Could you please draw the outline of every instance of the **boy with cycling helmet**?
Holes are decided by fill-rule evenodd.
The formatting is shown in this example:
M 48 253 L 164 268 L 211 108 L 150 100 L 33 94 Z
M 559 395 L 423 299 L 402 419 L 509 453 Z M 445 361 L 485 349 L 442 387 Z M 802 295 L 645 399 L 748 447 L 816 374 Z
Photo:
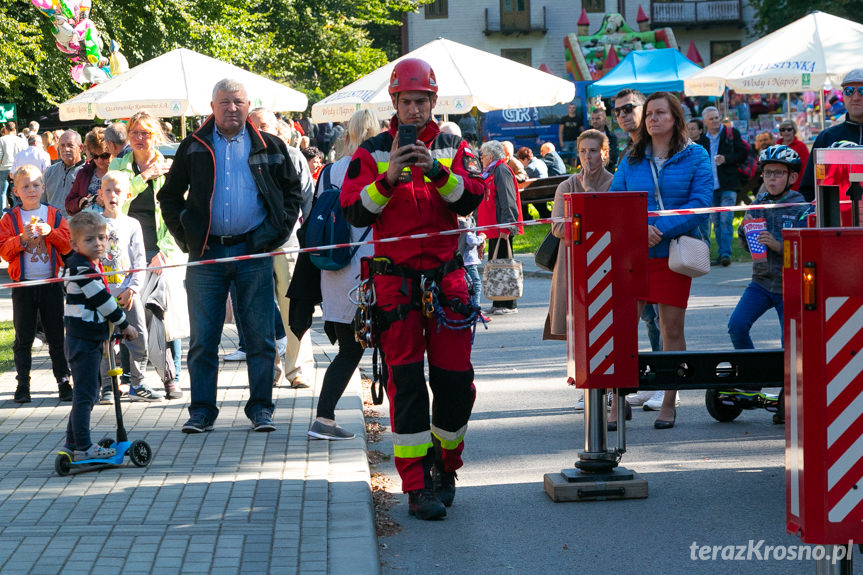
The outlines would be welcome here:
M 805 226 L 805 220 L 800 219 L 807 209 L 806 205 L 796 205 L 786 208 L 764 209 L 754 209 L 747 211 L 738 229 L 738 234 L 745 249 L 753 254 L 753 268 L 752 281 L 742 295 L 728 322 L 728 329 L 734 349 L 755 349 L 749 331 L 755 321 L 770 309 L 776 309 L 781 329 L 783 320 L 782 275 L 783 258 L 782 229 Z M 801 168 L 801 159 L 795 151 L 784 145 L 775 145 L 762 150 L 758 160 L 764 182 L 762 189 L 751 204 L 799 204 L 805 201 L 801 194 L 790 189 L 797 179 Z M 763 229 L 748 241 L 745 230 L 758 220 L 763 220 Z M 780 411 L 773 419 L 778 424 L 784 421 Z M 766 257 L 757 254 L 766 251 Z

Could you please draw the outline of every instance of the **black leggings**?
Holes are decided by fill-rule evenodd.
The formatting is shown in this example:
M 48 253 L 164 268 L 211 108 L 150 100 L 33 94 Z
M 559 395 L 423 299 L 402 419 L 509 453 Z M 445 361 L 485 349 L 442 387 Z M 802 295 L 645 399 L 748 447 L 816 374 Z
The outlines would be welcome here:
M 331 322 L 335 329 L 339 350 L 337 354 L 328 367 L 324 377 L 319 399 L 316 416 L 327 419 L 335 419 L 335 408 L 345 389 L 353 373 L 361 360 L 364 350 L 360 343 L 356 341 L 353 330 L 350 324 Z

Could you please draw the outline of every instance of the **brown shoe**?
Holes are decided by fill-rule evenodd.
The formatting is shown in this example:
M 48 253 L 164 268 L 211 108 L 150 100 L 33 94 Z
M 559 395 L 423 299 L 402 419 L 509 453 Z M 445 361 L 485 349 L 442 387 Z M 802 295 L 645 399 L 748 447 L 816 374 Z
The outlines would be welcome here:
M 309 383 L 305 376 L 301 375 L 297 375 L 293 380 L 290 387 L 294 389 L 302 389 L 310 387 Z

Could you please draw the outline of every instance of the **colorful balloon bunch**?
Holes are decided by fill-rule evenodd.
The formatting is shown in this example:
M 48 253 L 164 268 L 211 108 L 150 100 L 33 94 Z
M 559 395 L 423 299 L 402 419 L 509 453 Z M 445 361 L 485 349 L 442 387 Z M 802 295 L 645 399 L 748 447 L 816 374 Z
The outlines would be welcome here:
M 74 65 L 70 71 L 71 78 L 78 84 L 97 84 L 103 82 L 113 76 L 128 70 L 128 64 L 124 56 L 119 51 L 119 44 L 112 40 L 110 44 L 110 58 L 102 56 L 103 43 L 98 30 L 89 17 L 93 0 L 31 0 L 32 4 L 52 22 L 52 32 L 58 49 L 69 58 Z

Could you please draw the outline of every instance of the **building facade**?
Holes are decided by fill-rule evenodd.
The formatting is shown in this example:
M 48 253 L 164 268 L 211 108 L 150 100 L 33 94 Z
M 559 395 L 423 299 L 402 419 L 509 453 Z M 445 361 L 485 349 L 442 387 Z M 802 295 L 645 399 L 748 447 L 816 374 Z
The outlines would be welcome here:
M 596 33 L 606 12 L 619 12 L 633 29 L 639 29 L 637 18 L 640 6 L 654 28 L 671 27 L 679 48 L 685 55 L 691 39 L 696 46 L 705 65 L 717 60 L 753 40 L 751 29 L 754 11 L 745 0 L 683 0 L 669 1 L 647 0 L 479 0 L 435 0 L 406 16 L 406 24 L 403 28 L 403 49 L 405 53 L 440 37 L 458 42 L 538 68 L 544 65 L 551 73 L 567 79 L 563 38 L 572 33 L 578 34 L 578 21 L 584 7 L 590 21 L 589 32 Z

